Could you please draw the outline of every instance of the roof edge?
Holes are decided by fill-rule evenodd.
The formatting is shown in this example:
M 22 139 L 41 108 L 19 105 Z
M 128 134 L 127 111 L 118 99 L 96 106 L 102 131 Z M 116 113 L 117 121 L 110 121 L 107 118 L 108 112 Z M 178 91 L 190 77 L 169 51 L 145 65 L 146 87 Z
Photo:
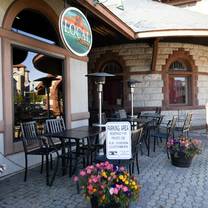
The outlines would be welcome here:
M 94 14 L 100 18 L 108 24 L 114 28 L 122 34 L 128 38 L 133 39 L 135 39 L 135 33 L 132 28 L 131 28 L 119 18 L 105 6 L 102 4 L 98 4 L 95 6 L 92 0 L 76 0 L 83 6 L 88 9 Z
M 154 30 L 141 32 L 137 32 L 136 35 L 136 39 L 145 38 L 165 37 L 174 37 L 172 36 L 181 37 L 189 36 L 196 37 L 208 37 L 208 29 L 169 29 L 167 30 Z

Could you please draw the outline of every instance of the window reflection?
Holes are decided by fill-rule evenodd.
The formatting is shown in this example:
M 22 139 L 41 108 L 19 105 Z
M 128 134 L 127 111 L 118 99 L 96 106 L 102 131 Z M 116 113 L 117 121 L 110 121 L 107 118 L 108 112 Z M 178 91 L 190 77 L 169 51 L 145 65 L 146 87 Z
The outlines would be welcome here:
M 187 89 L 188 83 L 188 78 L 186 77 L 170 77 L 169 82 L 169 89 L 170 91 L 169 96 L 170 104 L 188 104 L 188 93 Z
M 13 91 L 14 99 L 13 97 L 14 107 L 14 136 L 15 140 L 20 139 L 20 123 L 33 120 L 37 121 L 39 130 L 43 130 L 43 125 L 46 119 L 55 117 L 59 116 L 63 116 L 63 105 L 64 101 L 63 101 L 62 78 L 62 61 L 51 57 L 42 55 L 38 60 L 34 58 L 37 57 L 37 53 L 28 52 L 25 59 L 22 63 L 18 64 L 13 64 Z M 21 52 L 19 49 L 17 54 L 13 49 L 13 63 L 16 63 Z M 49 88 L 49 94 L 47 94 L 47 87 L 46 82 L 43 82 L 46 78 L 47 84 L 49 79 L 50 83 Z M 35 81 L 40 78 L 44 78 L 44 79 L 40 81 Z M 56 66 L 55 69 L 51 68 L 50 65 Z M 57 74 L 57 68 L 59 68 L 59 74 Z M 35 67 L 34 65 L 35 59 L 36 60 Z

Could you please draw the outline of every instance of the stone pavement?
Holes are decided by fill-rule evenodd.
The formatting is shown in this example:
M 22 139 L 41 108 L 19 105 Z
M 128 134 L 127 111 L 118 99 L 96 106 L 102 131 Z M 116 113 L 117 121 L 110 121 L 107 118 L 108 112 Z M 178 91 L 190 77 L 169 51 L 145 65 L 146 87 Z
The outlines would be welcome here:
M 136 175 L 142 187 L 140 198 L 137 203 L 132 204 L 131 208 L 208 208 L 208 144 L 207 146 L 208 137 L 203 131 L 191 133 L 192 137 L 201 138 L 203 142 L 203 153 L 195 157 L 190 168 L 178 168 L 171 165 L 161 144 L 157 149 L 156 153 L 151 152 L 150 158 L 143 154 L 140 158 L 140 176 Z M 76 194 L 76 187 L 67 176 L 61 176 L 61 171 L 56 178 L 53 186 L 49 187 L 45 185 L 45 176 L 39 173 L 40 169 L 36 168 L 29 171 L 28 180 L 27 182 L 23 182 L 23 173 L 18 174 L 0 181 L 0 208 L 76 208 L 86 208 L 91 206 L 86 202 L 81 195 Z

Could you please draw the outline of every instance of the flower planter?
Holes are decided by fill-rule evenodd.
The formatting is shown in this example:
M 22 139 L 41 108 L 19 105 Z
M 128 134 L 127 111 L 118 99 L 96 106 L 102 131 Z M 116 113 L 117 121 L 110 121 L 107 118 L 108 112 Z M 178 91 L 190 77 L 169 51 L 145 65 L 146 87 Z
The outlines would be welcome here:
M 179 167 L 185 167 L 183 168 L 189 167 L 190 167 L 190 166 L 192 162 L 193 157 L 189 158 L 186 158 L 184 153 L 179 153 L 178 152 L 177 157 L 173 154 L 171 154 L 171 161 L 172 165 Z
M 98 198 L 96 197 L 92 197 L 90 200 L 91 204 L 91 208 L 121 208 L 121 205 L 118 203 L 112 202 L 108 204 L 104 205 L 99 205 L 98 207 Z M 124 207 L 126 208 L 130 207 L 128 206 Z

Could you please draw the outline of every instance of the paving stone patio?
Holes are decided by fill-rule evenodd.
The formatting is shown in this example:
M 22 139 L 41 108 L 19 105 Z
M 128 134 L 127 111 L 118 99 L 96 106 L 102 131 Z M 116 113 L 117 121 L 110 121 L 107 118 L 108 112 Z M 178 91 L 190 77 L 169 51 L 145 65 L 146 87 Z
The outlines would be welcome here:
M 171 165 L 167 157 L 164 147 L 160 144 L 155 153 L 151 152 L 150 157 L 143 155 L 140 158 L 140 175 L 136 175 L 142 187 L 141 193 L 139 201 L 131 205 L 132 208 L 208 208 L 208 142 L 208 137 L 205 133 L 205 131 L 196 131 L 191 133 L 191 137 L 201 138 L 203 143 L 203 153 L 195 157 L 190 168 L 178 168 Z M 40 174 L 40 168 L 36 168 L 29 171 L 28 180 L 27 182 L 23 182 L 23 173 L 18 174 L 0 181 L 0 208 L 70 208 L 89 208 L 90 206 L 83 198 L 82 196 L 76 193 L 76 187 L 67 176 L 61 176 L 61 171 L 56 178 L 53 186 L 49 187 L 45 185 L 45 176 Z

